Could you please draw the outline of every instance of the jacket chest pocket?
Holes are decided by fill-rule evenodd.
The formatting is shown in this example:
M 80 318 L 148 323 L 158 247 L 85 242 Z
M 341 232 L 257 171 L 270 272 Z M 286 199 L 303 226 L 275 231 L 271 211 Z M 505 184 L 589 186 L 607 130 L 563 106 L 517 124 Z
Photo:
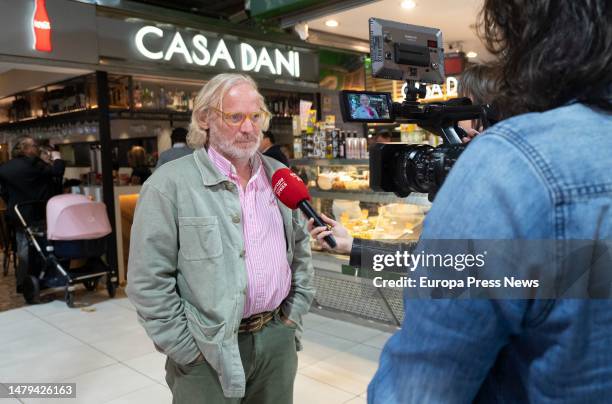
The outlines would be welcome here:
M 179 252 L 185 260 L 192 261 L 204 260 L 222 256 L 223 250 L 217 217 L 212 216 L 210 217 L 179 217 L 179 244 L 180 242 Z

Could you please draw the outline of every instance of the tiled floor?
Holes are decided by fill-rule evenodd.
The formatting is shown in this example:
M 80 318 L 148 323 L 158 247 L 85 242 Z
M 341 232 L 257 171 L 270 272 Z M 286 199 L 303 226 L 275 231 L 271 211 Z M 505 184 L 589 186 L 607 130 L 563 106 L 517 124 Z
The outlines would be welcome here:
M 71 404 L 84 403 L 140 404 L 171 403 L 171 396 L 164 380 L 164 357 L 155 351 L 151 342 L 136 320 L 136 313 L 125 296 L 109 300 L 101 295 L 89 305 L 82 303 L 80 307 L 70 309 L 60 300 L 38 305 L 19 308 L 0 313 L 0 382 L 23 382 L 64 381 L 77 383 L 77 399 L 63 400 Z M 366 402 L 365 395 L 367 385 L 375 371 L 382 345 L 391 334 L 311 313 L 305 319 L 304 349 L 299 355 L 299 367 L 295 387 L 295 404 L 361 404 Z M 62 401 L 49 399 L 44 400 L 22 399 L 22 403 L 54 403 Z M 0 404 L 20 402 L 13 399 L 0 399 Z

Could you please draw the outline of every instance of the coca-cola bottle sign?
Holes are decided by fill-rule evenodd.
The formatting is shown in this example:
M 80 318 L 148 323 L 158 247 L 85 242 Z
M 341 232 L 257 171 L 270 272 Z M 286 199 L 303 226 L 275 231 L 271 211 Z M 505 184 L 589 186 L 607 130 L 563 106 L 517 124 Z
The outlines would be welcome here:
M 34 49 L 43 52 L 52 52 L 51 29 L 51 24 L 46 7 L 46 0 L 35 0 L 35 10 L 33 16 L 33 21 L 32 23 L 34 35 Z

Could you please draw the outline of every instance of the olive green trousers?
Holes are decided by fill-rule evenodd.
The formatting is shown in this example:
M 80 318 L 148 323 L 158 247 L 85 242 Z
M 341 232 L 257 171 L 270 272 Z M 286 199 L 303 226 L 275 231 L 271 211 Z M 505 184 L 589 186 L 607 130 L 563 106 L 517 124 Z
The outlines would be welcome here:
M 293 404 L 293 389 L 297 368 L 297 356 L 295 338 L 295 329 L 283 323 L 278 316 L 272 320 L 260 331 L 253 333 L 238 333 L 239 350 L 246 377 L 246 389 L 244 398 L 228 398 L 224 397 L 217 374 L 213 368 L 205 361 L 186 366 L 179 365 L 168 358 L 166 362 L 166 380 L 172 392 L 174 404 Z

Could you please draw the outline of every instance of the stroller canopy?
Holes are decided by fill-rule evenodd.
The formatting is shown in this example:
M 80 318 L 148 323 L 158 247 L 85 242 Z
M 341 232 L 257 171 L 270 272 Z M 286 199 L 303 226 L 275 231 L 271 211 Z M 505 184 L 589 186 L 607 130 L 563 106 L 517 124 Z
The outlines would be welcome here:
M 110 234 L 112 230 L 109 221 L 104 203 L 90 201 L 85 195 L 71 194 L 64 194 L 53 197 L 48 201 L 46 209 L 47 223 L 47 238 L 50 240 L 88 240 L 100 238 Z

